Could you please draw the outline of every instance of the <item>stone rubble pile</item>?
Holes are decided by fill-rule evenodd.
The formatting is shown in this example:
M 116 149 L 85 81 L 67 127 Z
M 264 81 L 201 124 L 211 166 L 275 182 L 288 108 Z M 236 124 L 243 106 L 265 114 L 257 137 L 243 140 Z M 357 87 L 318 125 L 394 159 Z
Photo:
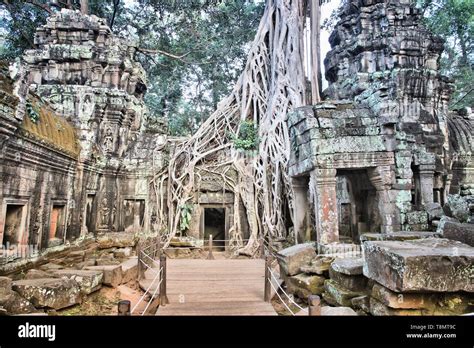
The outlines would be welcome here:
M 432 232 L 401 232 L 388 234 L 369 233 L 361 236 L 364 257 L 332 258 L 316 254 L 314 245 L 309 243 L 297 245 L 280 251 L 276 256 L 280 266 L 280 275 L 285 284 L 287 292 L 294 295 L 306 304 L 309 295 L 320 295 L 324 303 L 337 308 L 350 307 L 359 315 L 460 315 L 474 312 L 474 247 L 454 240 L 443 238 Z
M 16 274 L 9 277 L 0 277 L 0 314 L 6 315 L 15 314 L 42 313 L 51 310 L 59 310 L 79 304 L 88 296 L 98 291 L 104 286 L 116 288 L 126 284 L 135 283 L 138 277 L 138 259 L 133 249 L 136 240 L 127 236 L 120 237 L 111 233 L 107 238 L 99 239 L 99 243 L 92 243 L 82 250 L 74 250 L 50 259 L 48 263 L 42 265 L 37 269 L 30 269 L 23 274 Z

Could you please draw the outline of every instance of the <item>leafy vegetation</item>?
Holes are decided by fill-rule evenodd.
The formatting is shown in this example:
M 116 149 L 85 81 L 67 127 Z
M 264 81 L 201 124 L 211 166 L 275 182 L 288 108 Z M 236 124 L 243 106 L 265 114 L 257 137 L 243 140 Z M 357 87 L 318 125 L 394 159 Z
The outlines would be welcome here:
M 182 233 L 188 230 L 190 226 L 190 223 L 192 218 L 192 214 L 193 206 L 190 204 L 186 204 L 181 207 L 180 230 L 181 234 Z
M 470 0 L 418 0 L 419 6 L 423 9 L 427 26 L 436 34 L 445 39 L 445 51 L 441 61 L 441 66 L 443 74 L 455 80 L 455 85 L 456 89 L 451 102 L 451 108 L 456 109 L 461 107 L 474 105 L 474 87 L 472 83 L 474 75 L 474 1 Z
M 169 128 L 172 135 L 188 135 L 194 132 L 199 126 L 217 107 L 217 103 L 226 96 L 243 69 L 248 48 L 253 39 L 264 8 L 264 0 L 233 0 L 223 1 L 183 0 L 179 1 L 161 0 L 135 0 L 131 1 L 119 0 L 89 0 L 90 13 L 106 19 L 116 35 L 137 42 L 141 52 L 137 55 L 147 72 L 149 83 L 145 101 L 153 117 L 166 117 L 169 121 Z M 50 11 L 58 11 L 47 0 L 23 1 L 0 0 L 0 12 L 5 19 L 0 22 L 0 59 L 11 60 L 20 56 L 24 50 L 32 47 L 35 28 L 45 23 Z M 73 8 L 79 8 L 79 1 L 71 1 Z
M 258 146 L 258 138 L 257 129 L 253 121 L 243 121 L 240 125 L 239 133 L 238 136 L 232 136 L 232 141 L 236 149 L 247 151 L 256 150 Z

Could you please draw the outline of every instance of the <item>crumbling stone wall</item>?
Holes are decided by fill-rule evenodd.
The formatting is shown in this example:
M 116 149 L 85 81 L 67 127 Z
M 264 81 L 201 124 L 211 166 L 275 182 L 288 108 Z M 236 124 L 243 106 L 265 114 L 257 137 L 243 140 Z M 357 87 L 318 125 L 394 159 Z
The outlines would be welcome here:
M 25 205 L 27 218 L 23 242 L 37 243 L 44 249 L 53 246 L 48 232 L 59 223 L 62 232 L 54 246 L 93 234 L 120 232 L 136 233 L 142 231 L 152 231 L 157 214 L 156 193 L 150 183 L 152 175 L 166 167 L 167 130 L 166 121 L 159 119 L 148 122 L 148 111 L 142 99 L 146 90 L 146 73 L 135 58 L 136 47 L 131 43 L 114 36 L 104 20 L 94 16 L 84 15 L 77 11 L 63 9 L 49 17 L 45 25 L 37 29 L 34 42 L 36 48 L 26 51 L 21 64 L 11 68 L 16 84 L 8 77 L 8 71 L 4 67 L 1 82 L 1 109 L 0 140 L 2 147 L 0 170 L 3 179 L 0 188 L 0 230 L 4 225 L 6 202 Z

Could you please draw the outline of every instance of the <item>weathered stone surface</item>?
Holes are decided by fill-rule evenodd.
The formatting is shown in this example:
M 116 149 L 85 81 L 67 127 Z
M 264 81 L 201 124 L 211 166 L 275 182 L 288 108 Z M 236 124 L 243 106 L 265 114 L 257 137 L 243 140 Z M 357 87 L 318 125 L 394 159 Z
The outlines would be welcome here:
M 3 307 L 7 314 L 20 314 L 35 313 L 39 311 L 27 300 L 21 296 L 21 295 L 14 291 L 10 290 L 11 291 L 0 291 L 0 307 Z
M 363 244 L 366 263 L 363 270 L 365 276 L 374 280 L 393 291 L 400 292 L 426 292 L 430 291 L 443 292 L 454 292 L 459 291 L 474 292 L 474 284 L 471 280 L 474 276 L 474 249 L 466 244 L 446 239 L 430 238 L 403 242 L 395 241 L 381 241 L 367 242 Z
M 125 248 L 121 248 L 114 251 L 114 257 L 117 258 L 123 258 L 130 257 L 132 253 L 132 249 L 129 247 Z
M 438 220 L 442 218 L 444 216 L 444 212 L 443 209 L 439 203 L 427 203 L 429 204 L 425 204 L 425 209 L 428 214 L 428 218 L 430 221 L 438 219 Z
M 387 306 L 373 298 L 370 298 L 370 314 L 377 316 L 418 316 L 423 315 L 423 311 L 420 309 L 394 309 Z
M 372 289 L 371 296 L 386 306 L 397 309 L 420 309 L 433 307 L 433 299 L 429 294 L 425 294 L 395 293 L 381 285 L 375 284 Z
M 332 280 L 326 280 L 324 284 L 325 291 L 335 300 L 338 305 L 343 306 L 351 306 L 351 299 L 360 296 L 364 294 L 360 292 L 355 292 L 345 288 L 340 285 Z
M 280 266 L 280 270 L 289 276 L 295 275 L 301 272 L 300 268 L 307 263 L 316 256 L 315 246 L 311 243 L 306 243 L 304 244 L 298 244 L 288 248 L 281 250 L 277 253 L 277 259 Z
M 57 277 L 63 277 L 75 280 L 78 284 L 80 288 L 82 293 L 87 295 L 100 289 L 102 284 L 103 276 L 104 278 L 103 272 L 99 271 L 87 270 L 78 270 L 67 269 L 63 270 L 57 270 L 52 273 Z
M 107 233 L 103 235 L 98 236 L 97 239 L 98 247 L 101 249 L 105 249 L 115 247 L 123 248 L 135 246 L 137 240 L 136 236 L 132 233 L 118 232 L 113 233 Z
M 103 284 L 109 286 L 116 287 L 122 283 L 122 267 L 119 265 L 106 265 L 102 266 L 96 266 L 86 267 L 86 270 L 101 271 L 103 272 Z
M 320 295 L 324 290 L 324 284 L 325 278 L 317 275 L 298 274 L 298 275 L 288 277 L 286 283 L 288 292 L 296 295 L 302 299 L 307 300 L 310 295 Z
M 361 295 L 363 296 L 358 296 L 351 299 L 351 303 L 353 308 L 359 310 L 364 311 L 362 312 L 369 313 L 370 311 L 370 296 L 366 295 Z
M 348 290 L 358 292 L 362 292 L 366 289 L 368 280 L 369 279 L 362 275 L 349 275 L 335 271 L 331 265 L 329 272 L 330 279 L 335 281 L 335 282 Z
M 461 223 L 457 222 L 445 221 L 442 225 L 438 230 L 442 233 L 444 238 L 452 239 L 471 246 L 474 247 L 474 224 L 470 223 Z
M 346 258 L 344 259 L 336 259 L 331 265 L 331 267 L 333 271 L 347 275 L 362 275 L 364 260 L 363 258 Z
M 12 279 L 8 277 L 0 277 L 0 291 L 10 291 L 12 288 Z
M 445 214 L 449 217 L 455 218 L 461 222 L 467 222 L 469 218 L 470 214 L 469 205 L 468 199 L 459 195 L 449 195 L 445 204 L 443 207 Z
M 441 234 L 439 232 L 411 231 L 399 231 L 401 232 L 385 233 L 365 233 L 360 236 L 360 239 L 362 243 L 366 241 L 403 241 L 420 239 L 441 237 Z
M 43 279 L 52 277 L 53 276 L 49 273 L 41 270 L 35 269 L 31 269 L 26 272 L 24 279 Z
M 330 266 L 334 259 L 334 258 L 325 257 L 317 256 L 317 257 L 313 259 L 307 264 L 300 267 L 300 271 L 304 273 L 321 275 L 328 271 Z
M 48 263 L 41 266 L 40 265 L 40 270 L 42 270 L 46 272 L 54 270 L 63 269 L 64 269 L 64 266 L 58 264 L 52 263 Z
M 357 314 L 352 308 L 348 307 L 338 307 L 322 306 L 321 309 L 321 316 L 357 316 Z
M 138 274 L 138 258 L 134 257 L 127 260 L 121 263 L 120 265 L 122 269 L 122 283 L 127 283 L 131 281 L 137 280 Z
M 77 282 L 71 279 L 59 278 L 55 278 L 51 279 L 35 279 L 15 281 L 13 284 L 13 289 L 23 297 L 30 301 L 35 307 L 42 308 L 62 309 L 79 303 L 82 298 L 80 288 Z

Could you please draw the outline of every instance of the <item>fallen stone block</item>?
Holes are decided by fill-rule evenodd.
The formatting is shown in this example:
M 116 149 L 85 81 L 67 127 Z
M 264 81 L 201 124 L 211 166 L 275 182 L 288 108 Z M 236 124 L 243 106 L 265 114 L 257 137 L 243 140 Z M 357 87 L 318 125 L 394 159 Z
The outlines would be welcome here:
M 287 285 L 288 292 L 294 294 L 303 300 L 307 300 L 310 295 L 320 295 L 324 290 L 324 282 L 326 278 L 316 275 L 299 274 L 297 275 L 288 277 L 286 285 Z
M 440 219 L 444 216 L 444 212 L 440 204 L 438 203 L 427 203 L 429 204 L 425 204 L 425 209 L 428 215 L 429 222 L 430 221 L 434 220 L 438 220 Z
M 39 266 L 40 270 L 42 270 L 46 272 L 53 270 L 62 269 L 66 268 L 65 267 L 61 265 L 53 263 L 49 263 Z
M 6 314 L 18 314 L 33 313 L 37 311 L 35 307 L 28 301 L 22 297 L 16 292 L 12 290 L 12 280 L 7 277 L 0 277 L 0 305 L 4 310 Z
M 462 243 L 446 239 L 429 238 L 402 242 L 396 241 L 379 241 L 367 242 L 363 243 L 365 258 L 365 262 L 363 270 L 364 275 L 395 292 L 456 292 L 461 291 L 474 292 L 474 266 L 474 248 Z
M 304 244 L 298 244 L 288 248 L 281 250 L 277 253 L 277 259 L 280 266 L 280 270 L 288 276 L 292 276 L 301 273 L 300 268 L 304 265 L 308 263 L 316 256 L 316 252 L 313 243 L 306 243 Z
M 116 287 L 122 283 L 122 267 L 119 265 L 106 265 L 102 266 L 93 266 L 84 268 L 87 270 L 100 271 L 104 272 L 103 273 L 103 284 L 108 286 L 115 287 Z
M 64 277 L 75 280 L 78 284 L 80 288 L 82 293 L 87 295 L 92 293 L 100 289 L 102 285 L 103 275 L 103 271 L 85 270 L 80 270 L 67 269 L 63 270 L 58 270 L 53 272 L 54 276 L 59 277 Z
M 449 221 L 445 221 L 442 225 L 439 230 L 443 235 L 443 237 L 448 239 L 455 240 L 468 245 L 474 248 L 474 224 L 468 223 L 462 223 Z
M 309 263 L 304 265 L 300 267 L 300 271 L 304 273 L 321 275 L 327 272 L 328 271 L 331 264 L 334 260 L 334 258 L 325 257 L 321 256 L 316 256 L 316 258 L 312 259 Z
M 137 238 L 134 233 L 120 232 L 109 232 L 111 233 L 106 233 L 97 237 L 97 243 L 99 249 L 106 249 L 116 247 L 120 248 L 131 247 L 135 246 L 137 242 Z
M 352 308 L 348 307 L 338 307 L 322 306 L 321 309 L 321 316 L 357 316 L 357 314 Z
M 7 292 L 0 292 L 0 306 L 4 308 L 7 314 L 20 314 L 35 313 L 39 311 L 33 306 L 33 304 L 24 298 L 16 292 L 11 290 Z
M 468 221 L 470 215 L 469 204 L 470 200 L 468 197 L 464 197 L 457 194 L 455 195 L 448 195 L 447 200 L 443 207 L 444 213 L 449 217 L 454 218 L 458 220 L 463 223 Z
M 128 247 L 126 248 L 121 248 L 114 251 L 114 253 L 113 253 L 115 258 L 126 258 L 131 256 L 132 252 L 132 248 Z
M 359 310 L 364 311 L 362 312 L 369 313 L 370 311 L 370 297 L 367 295 L 363 295 L 361 296 L 355 297 L 351 299 L 351 303 L 353 308 Z
M 382 303 L 371 297 L 370 300 L 370 313 L 374 316 L 419 316 L 423 315 L 423 311 L 420 309 L 394 309 L 387 306 Z
M 350 290 L 343 287 L 339 284 L 332 280 L 326 280 L 324 284 L 325 291 L 334 299 L 339 306 L 350 307 L 352 304 L 351 299 L 360 296 L 364 294 L 360 292 L 355 292 Z
M 341 273 L 347 275 L 362 275 L 363 269 L 364 259 L 362 258 L 346 258 L 344 259 L 337 259 L 331 264 L 331 268 L 336 272 Z
M 12 286 L 13 290 L 19 293 L 23 297 L 32 303 L 36 308 L 43 308 L 62 309 L 80 303 L 82 298 L 80 288 L 77 282 L 71 279 L 61 278 L 49 278 L 47 279 L 34 279 L 15 281 Z
M 138 259 L 139 258 L 135 257 L 127 260 L 121 263 L 120 265 L 122 269 L 122 283 L 127 283 L 134 280 L 137 280 L 138 276 Z
M 334 266 L 331 266 L 329 273 L 330 279 L 333 280 L 344 288 L 349 289 L 347 290 L 358 292 L 362 292 L 366 289 L 368 280 L 369 279 L 362 275 L 348 275 L 341 272 L 336 271 Z M 341 268 L 336 268 L 339 269 Z
M 429 238 L 433 238 L 442 237 L 442 234 L 438 232 L 430 232 L 420 231 L 422 232 L 414 231 L 400 231 L 402 232 L 384 233 L 365 233 L 360 236 L 361 243 L 368 241 L 404 241 L 420 239 Z
M 429 308 L 434 306 L 432 299 L 429 294 L 403 293 L 395 293 L 379 284 L 375 284 L 372 289 L 371 295 L 372 297 L 386 306 L 396 309 L 420 309 Z
M 46 272 L 41 270 L 35 269 L 31 269 L 26 272 L 24 279 L 42 279 L 54 277 L 48 272 Z

